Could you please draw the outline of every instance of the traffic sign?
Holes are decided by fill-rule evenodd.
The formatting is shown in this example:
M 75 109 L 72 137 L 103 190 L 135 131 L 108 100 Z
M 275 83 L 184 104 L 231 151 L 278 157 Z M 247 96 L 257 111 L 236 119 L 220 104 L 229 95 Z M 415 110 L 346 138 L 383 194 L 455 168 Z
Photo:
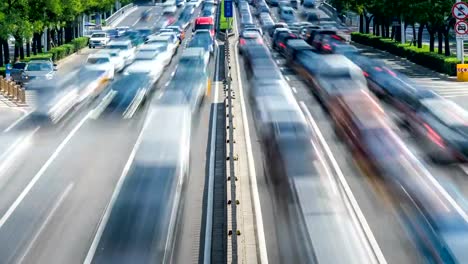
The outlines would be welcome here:
M 462 21 L 458 21 L 455 25 L 455 30 L 457 35 L 466 35 L 468 32 L 468 22 Z
M 452 8 L 452 14 L 456 19 L 463 20 L 468 18 L 468 4 L 464 2 L 458 2 L 454 4 Z
M 225 0 L 224 1 L 224 17 L 229 18 L 233 17 L 233 9 L 232 0 L 227 1 Z

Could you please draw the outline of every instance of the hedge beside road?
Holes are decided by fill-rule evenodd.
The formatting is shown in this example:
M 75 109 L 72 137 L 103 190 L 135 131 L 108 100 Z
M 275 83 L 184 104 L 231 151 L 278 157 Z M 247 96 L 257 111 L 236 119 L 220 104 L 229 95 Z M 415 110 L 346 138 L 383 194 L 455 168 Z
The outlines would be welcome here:
M 368 34 L 353 32 L 351 35 L 351 40 L 355 42 L 389 52 L 397 56 L 403 57 L 415 63 L 433 70 L 439 72 L 447 74 L 451 76 L 456 76 L 456 65 L 462 62 L 454 56 L 446 56 L 434 52 L 430 52 L 427 45 L 422 48 L 418 48 L 409 44 L 402 44 L 392 40 Z
M 48 59 L 52 58 L 53 61 L 56 62 L 82 49 L 88 46 L 89 37 L 80 37 L 74 39 L 69 43 L 57 47 L 51 48 L 49 52 L 41 53 L 36 55 L 32 55 L 29 57 L 25 57 L 24 62 L 28 62 L 32 59 Z M 0 67 L 0 75 L 5 76 L 5 67 Z

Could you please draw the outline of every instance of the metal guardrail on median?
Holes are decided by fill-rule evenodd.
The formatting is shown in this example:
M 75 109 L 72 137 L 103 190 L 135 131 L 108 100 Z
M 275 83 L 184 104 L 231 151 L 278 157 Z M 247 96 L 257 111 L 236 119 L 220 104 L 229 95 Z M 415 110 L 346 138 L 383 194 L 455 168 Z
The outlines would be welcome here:
M 118 10 L 113 14 L 105 20 L 106 24 L 106 25 L 110 25 L 112 23 L 122 15 L 126 13 L 125 12 L 134 7 L 134 4 L 132 3 L 123 7 Z
M 0 77 L 0 93 L 5 97 L 11 101 L 19 105 L 27 104 L 26 103 L 25 89 L 20 86 L 13 81 L 9 80 L 6 79 L 1 76 Z

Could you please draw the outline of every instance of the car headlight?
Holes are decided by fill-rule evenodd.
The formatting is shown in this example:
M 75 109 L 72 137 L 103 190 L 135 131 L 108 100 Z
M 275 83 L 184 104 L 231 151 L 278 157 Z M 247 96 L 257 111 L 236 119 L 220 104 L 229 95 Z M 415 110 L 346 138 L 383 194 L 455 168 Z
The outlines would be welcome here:
M 53 74 L 49 73 L 45 75 L 45 77 L 48 81 L 49 80 L 53 78 Z

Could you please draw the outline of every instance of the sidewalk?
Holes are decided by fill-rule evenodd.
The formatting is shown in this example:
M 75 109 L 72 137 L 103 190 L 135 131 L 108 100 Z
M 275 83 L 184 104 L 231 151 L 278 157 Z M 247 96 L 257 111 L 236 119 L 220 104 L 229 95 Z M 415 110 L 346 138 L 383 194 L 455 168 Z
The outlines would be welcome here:
M 355 46 L 360 49 L 362 54 L 372 58 L 381 60 L 392 68 L 406 75 L 417 84 L 432 90 L 444 97 L 452 100 L 464 108 L 468 110 L 468 83 L 464 82 L 458 82 L 455 77 L 445 75 L 416 64 L 408 60 L 374 48 L 356 43 L 351 43 Z

